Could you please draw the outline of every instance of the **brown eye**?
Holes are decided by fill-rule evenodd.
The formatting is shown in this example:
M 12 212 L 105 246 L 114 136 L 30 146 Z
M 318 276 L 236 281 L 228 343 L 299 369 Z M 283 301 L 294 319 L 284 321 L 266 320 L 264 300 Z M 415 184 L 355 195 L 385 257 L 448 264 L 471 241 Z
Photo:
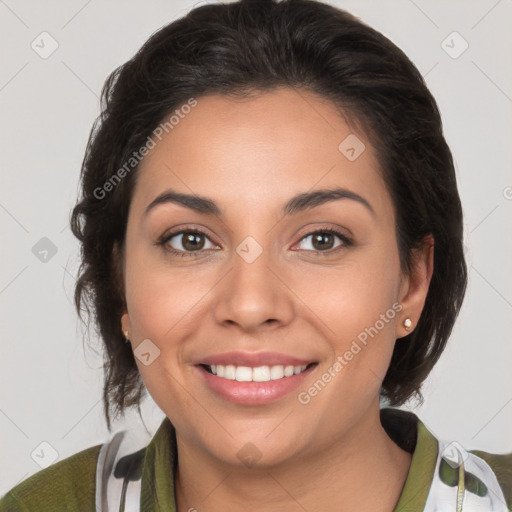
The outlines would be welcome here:
M 303 247 L 301 248 L 310 251 L 323 252 L 334 251 L 339 248 L 352 245 L 352 243 L 344 234 L 332 229 L 322 229 L 309 233 L 302 238 L 301 241 L 302 242 L 308 239 L 312 239 L 309 245 L 312 248 Z M 336 238 L 341 241 L 336 246 Z
M 183 233 L 182 235 L 181 244 L 185 249 L 190 251 L 199 250 L 203 248 L 205 244 L 204 241 L 204 237 L 202 234 L 194 233 Z
M 316 250 L 330 249 L 334 246 L 335 240 L 334 234 L 326 233 L 318 233 L 313 235 L 312 236 L 312 244 Z
M 192 256 L 196 253 L 201 253 L 203 249 L 209 249 L 217 247 L 211 241 L 207 235 L 201 231 L 196 229 L 187 229 L 189 230 L 182 229 L 182 230 L 165 235 L 158 244 L 163 246 L 165 250 L 173 254 L 183 256 Z M 205 247 L 208 242 L 211 247 Z

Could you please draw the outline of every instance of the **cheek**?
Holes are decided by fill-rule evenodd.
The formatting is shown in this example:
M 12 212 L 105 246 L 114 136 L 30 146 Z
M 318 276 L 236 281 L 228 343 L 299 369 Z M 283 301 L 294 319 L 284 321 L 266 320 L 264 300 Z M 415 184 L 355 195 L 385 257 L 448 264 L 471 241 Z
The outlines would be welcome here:
M 132 346 L 139 372 L 149 393 L 157 404 L 165 411 L 178 410 L 195 406 L 190 394 L 183 391 L 183 382 L 186 377 L 182 363 L 183 348 L 194 333 L 197 326 L 196 316 L 200 308 L 200 300 L 204 293 L 195 286 L 193 282 L 177 279 L 175 274 L 160 268 L 144 265 L 135 270 L 127 281 L 131 283 L 127 291 L 127 302 L 134 339 Z M 136 356 L 144 351 L 150 353 L 150 364 L 145 364 L 143 358 Z M 143 343 L 147 344 L 148 349 L 143 349 Z M 153 359 L 152 353 L 158 354 Z
M 128 255 L 126 263 L 126 298 L 132 329 L 138 339 L 145 338 L 154 339 L 156 344 L 160 340 L 176 336 L 187 322 L 188 316 L 197 306 L 208 288 L 212 286 L 210 277 L 196 266 L 184 265 L 180 267 L 170 268 L 163 257 L 156 253 L 154 249 L 145 249 L 134 243 Z
M 330 341 L 331 361 L 335 361 L 338 356 L 343 357 L 343 369 L 339 373 L 348 393 L 355 387 L 367 389 L 369 385 L 374 391 L 380 387 L 380 382 L 385 376 L 394 347 L 396 319 L 401 307 L 397 301 L 400 271 L 398 257 L 393 247 L 376 246 L 370 250 L 363 250 L 346 259 L 342 266 L 317 271 L 297 289 L 297 295 L 304 298 L 309 310 L 315 313 L 315 319 L 311 318 L 322 331 L 326 339 Z
M 308 279 L 296 279 L 294 290 L 308 308 L 319 316 L 316 323 L 321 320 L 329 337 L 346 341 L 356 336 L 361 330 L 372 325 L 393 306 L 397 299 L 400 277 L 398 255 L 390 248 L 376 245 L 373 247 L 347 253 L 347 257 L 337 266 L 310 268 L 301 275 L 309 275 Z M 395 309 L 388 315 L 394 318 Z
M 135 246 L 126 261 L 126 297 L 132 335 L 132 346 L 139 371 L 149 392 L 158 403 L 163 391 L 167 396 L 166 400 L 173 400 L 173 397 L 183 395 L 180 401 L 188 401 L 188 395 L 182 393 L 179 382 L 183 380 L 183 348 L 187 346 L 187 341 L 193 338 L 198 328 L 198 318 L 205 319 L 210 311 L 205 296 L 213 287 L 216 281 L 214 276 L 195 267 L 186 267 L 170 269 L 163 260 L 155 262 L 155 257 L 150 258 L 146 252 Z M 147 366 L 137 356 L 147 346 L 151 354 L 158 354 Z M 150 340 L 151 344 L 142 345 L 145 340 Z

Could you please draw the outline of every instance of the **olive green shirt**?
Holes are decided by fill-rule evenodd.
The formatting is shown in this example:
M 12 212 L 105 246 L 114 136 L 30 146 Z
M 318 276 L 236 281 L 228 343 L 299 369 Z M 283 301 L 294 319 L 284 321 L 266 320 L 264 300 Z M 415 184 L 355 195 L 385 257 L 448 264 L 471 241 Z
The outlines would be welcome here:
M 31 476 L 10 490 L 0 501 L 0 512 L 77 512 L 96 511 L 95 500 L 96 470 L 99 451 L 102 445 L 96 445 L 73 455 Z M 423 512 L 434 474 L 438 452 L 438 442 L 421 421 L 412 413 L 393 409 L 381 409 L 381 420 L 386 432 L 399 446 L 413 454 L 411 466 L 399 500 L 393 512 Z M 165 418 L 149 443 L 143 450 L 140 507 L 140 512 L 176 512 L 174 485 L 174 477 L 177 461 L 176 433 L 169 419 Z M 512 512 L 512 453 L 504 455 L 491 454 L 480 451 L 471 451 L 487 462 L 494 472 L 505 497 L 508 510 Z

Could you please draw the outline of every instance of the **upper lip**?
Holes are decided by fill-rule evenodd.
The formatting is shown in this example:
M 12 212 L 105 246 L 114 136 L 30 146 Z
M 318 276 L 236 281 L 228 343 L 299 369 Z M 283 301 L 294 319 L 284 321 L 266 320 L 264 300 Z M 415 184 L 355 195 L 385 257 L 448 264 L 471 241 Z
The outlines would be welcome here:
M 265 351 L 261 352 L 253 352 L 234 351 L 207 356 L 199 360 L 197 364 L 204 364 L 209 366 L 214 365 L 224 365 L 247 366 L 251 367 L 283 365 L 284 366 L 301 366 L 310 364 L 315 361 L 300 358 L 282 353 Z

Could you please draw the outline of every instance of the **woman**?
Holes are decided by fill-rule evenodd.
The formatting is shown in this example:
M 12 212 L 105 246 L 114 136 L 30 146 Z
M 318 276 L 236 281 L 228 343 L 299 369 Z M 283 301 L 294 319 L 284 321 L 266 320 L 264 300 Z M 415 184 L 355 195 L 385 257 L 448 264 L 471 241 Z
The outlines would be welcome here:
M 155 436 L 142 446 L 125 432 L 51 466 L 16 486 L 0 501 L 0 510 L 283 511 L 305 510 L 372 511 L 506 511 L 512 508 L 512 456 L 466 451 L 461 445 L 436 439 L 415 415 L 395 408 L 416 394 L 444 349 L 463 300 L 467 277 L 463 251 L 462 214 L 451 153 L 444 139 L 439 111 L 418 70 L 394 44 L 344 11 L 310 0 L 246 1 L 200 7 L 154 34 L 132 59 L 112 73 L 104 86 L 102 114 L 93 128 L 82 167 L 82 195 L 72 214 L 72 230 L 81 242 L 83 263 L 75 294 L 77 309 L 90 306 L 104 342 L 106 357 L 104 400 L 106 418 L 139 404 L 147 389 L 166 417 Z

